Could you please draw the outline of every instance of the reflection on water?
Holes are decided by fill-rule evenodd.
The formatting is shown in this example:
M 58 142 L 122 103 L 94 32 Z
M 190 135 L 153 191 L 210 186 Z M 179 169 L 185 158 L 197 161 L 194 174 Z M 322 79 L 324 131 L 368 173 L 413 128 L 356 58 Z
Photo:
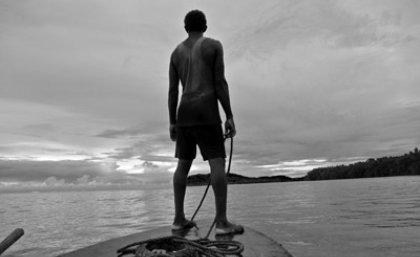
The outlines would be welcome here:
M 229 186 L 229 215 L 234 220 L 262 231 L 284 245 L 293 254 L 300 257 L 319 256 L 417 256 L 420 251 L 417 240 L 420 236 L 420 202 L 417 197 L 420 190 L 420 177 L 371 178 L 369 179 L 239 185 Z M 108 239 L 146 230 L 161 225 L 168 225 L 172 222 L 173 205 L 171 189 L 149 190 L 78 192 L 21 193 L 0 195 L 0 225 L 3 231 L 0 237 L 5 237 L 7 233 L 17 227 L 23 227 L 26 235 L 4 256 L 52 256 Z M 192 187 L 187 189 L 186 213 L 191 215 L 199 201 L 204 190 L 204 187 Z M 214 214 L 214 198 L 210 192 L 197 219 L 211 219 Z

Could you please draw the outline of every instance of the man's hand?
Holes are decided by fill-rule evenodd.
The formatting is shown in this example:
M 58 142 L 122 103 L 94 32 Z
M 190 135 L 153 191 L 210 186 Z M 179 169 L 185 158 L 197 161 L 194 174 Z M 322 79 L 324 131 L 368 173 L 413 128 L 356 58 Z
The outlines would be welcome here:
M 171 124 L 169 129 L 170 135 L 171 140 L 175 142 L 177 137 L 176 125 L 175 124 Z
M 226 120 L 225 125 L 225 137 L 229 138 L 233 138 L 236 134 L 236 130 L 235 125 L 233 119 L 234 118 L 229 118 L 231 119 Z

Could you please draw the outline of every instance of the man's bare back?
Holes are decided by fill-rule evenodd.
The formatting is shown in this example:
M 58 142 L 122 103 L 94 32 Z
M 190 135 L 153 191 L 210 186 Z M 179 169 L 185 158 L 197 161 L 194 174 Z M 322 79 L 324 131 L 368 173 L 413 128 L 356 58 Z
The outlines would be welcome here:
M 170 98 L 172 93 L 177 96 L 178 81 L 181 81 L 183 89 L 181 101 L 178 111 L 178 117 L 176 117 L 174 112 L 170 113 L 171 117 L 171 124 L 176 121 L 177 126 L 209 125 L 221 123 L 217 101 L 220 101 L 226 114 L 226 118 L 229 119 L 233 117 L 230 105 L 229 96 L 227 83 L 224 74 L 223 51 L 221 43 L 216 40 L 202 36 L 202 34 L 197 33 L 191 35 L 184 41 L 176 47 L 171 56 L 170 73 Z

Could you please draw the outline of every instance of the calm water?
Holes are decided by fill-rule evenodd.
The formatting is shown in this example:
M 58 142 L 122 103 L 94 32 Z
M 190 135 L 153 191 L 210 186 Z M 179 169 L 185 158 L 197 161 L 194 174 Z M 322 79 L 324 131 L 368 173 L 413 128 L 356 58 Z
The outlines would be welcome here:
M 420 177 L 383 178 L 310 182 L 233 185 L 229 187 L 229 216 L 234 220 L 262 231 L 282 244 L 296 257 L 310 257 L 340 256 L 363 257 L 396 256 L 401 257 L 420 256 Z M 155 190 L 75 192 L 15 193 L 4 193 L 0 195 L 0 240 L 17 227 L 25 228 L 25 234 L 4 256 L 53 256 L 101 241 L 171 223 L 173 209 L 171 189 Z M 186 213 L 191 215 L 203 193 L 204 187 L 190 187 L 187 192 Z M 213 218 L 213 198 L 209 196 L 197 219 Z

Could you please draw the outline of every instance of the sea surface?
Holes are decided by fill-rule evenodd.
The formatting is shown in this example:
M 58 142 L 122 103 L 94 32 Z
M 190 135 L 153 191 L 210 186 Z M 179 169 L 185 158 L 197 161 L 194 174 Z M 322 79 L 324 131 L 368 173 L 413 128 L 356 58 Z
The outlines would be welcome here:
M 232 220 L 252 227 L 265 233 L 280 243 L 296 257 L 383 257 L 387 256 L 410 257 L 420 256 L 420 176 L 323 181 L 235 185 L 229 185 L 229 203 L 228 215 Z M 165 189 L 94 191 L 5 193 L 0 194 L 0 236 L 1 240 L 17 227 L 24 227 L 25 235 L 5 253 L 4 256 L 54 256 L 105 240 L 170 224 L 173 217 L 173 203 L 171 186 Z M 204 187 L 189 187 L 187 191 L 186 206 L 187 217 L 192 214 L 202 195 Z M 197 218 L 208 219 L 214 216 L 214 199 L 211 192 Z

